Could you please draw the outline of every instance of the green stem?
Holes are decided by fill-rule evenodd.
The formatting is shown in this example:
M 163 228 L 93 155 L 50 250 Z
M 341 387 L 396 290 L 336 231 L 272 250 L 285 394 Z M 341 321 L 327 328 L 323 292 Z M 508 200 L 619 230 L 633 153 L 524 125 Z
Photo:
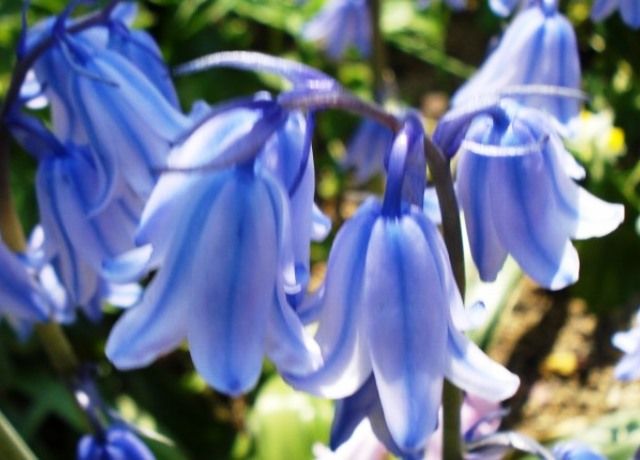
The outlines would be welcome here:
M 465 287 L 465 278 L 464 257 L 460 216 L 451 173 L 449 162 L 438 148 L 429 139 L 425 137 L 425 152 L 435 185 L 442 216 L 443 235 L 456 282 L 461 295 L 464 299 Z M 443 391 L 442 401 L 443 411 L 443 458 L 447 460 L 463 460 L 463 449 L 461 441 L 461 425 L 460 414 L 462 403 L 462 392 L 449 381 L 445 381 Z
M 37 458 L 1 411 L 0 412 L 0 458 L 6 460 L 36 460 Z
M 371 22 L 372 40 L 371 69 L 373 74 L 374 84 L 374 99 L 376 103 L 381 104 L 385 101 L 386 87 L 385 76 L 388 71 L 387 60 L 387 53 L 381 28 L 381 0 L 369 0 L 369 9 Z

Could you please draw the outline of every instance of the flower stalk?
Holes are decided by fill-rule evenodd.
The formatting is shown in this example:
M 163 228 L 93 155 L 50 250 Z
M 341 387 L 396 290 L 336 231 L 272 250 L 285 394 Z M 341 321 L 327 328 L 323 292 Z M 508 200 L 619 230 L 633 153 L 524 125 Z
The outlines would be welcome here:
M 450 163 L 438 148 L 429 138 L 425 136 L 425 153 L 435 186 L 441 211 L 442 218 L 443 236 L 456 282 L 461 295 L 464 299 L 465 285 L 465 278 L 464 259 L 460 215 L 450 170 Z M 443 458 L 457 460 L 463 458 L 463 449 L 461 443 L 461 424 L 460 413 L 462 405 L 462 392 L 450 382 L 445 380 L 442 399 L 443 415 Z

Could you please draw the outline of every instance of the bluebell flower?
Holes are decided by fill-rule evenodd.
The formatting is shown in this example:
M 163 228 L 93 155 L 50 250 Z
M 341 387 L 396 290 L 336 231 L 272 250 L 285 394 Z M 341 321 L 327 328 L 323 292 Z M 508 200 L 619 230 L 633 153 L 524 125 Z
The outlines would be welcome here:
M 640 28 L 640 2 L 637 0 L 595 0 L 592 7 L 591 14 L 591 19 L 596 22 L 602 21 L 613 13 L 617 9 L 619 9 L 621 17 L 625 24 L 635 29 Z
M 121 2 L 114 10 L 111 19 L 106 25 L 109 31 L 107 47 L 125 57 L 143 73 L 157 88 L 174 107 L 179 108 L 179 103 L 176 91 L 168 68 L 164 61 L 160 49 L 151 35 L 142 30 L 137 30 L 130 27 L 137 12 L 137 4 L 132 2 Z
M 366 119 L 362 121 L 357 130 L 348 144 L 346 156 L 343 163 L 346 167 L 355 169 L 355 180 L 357 184 L 361 184 L 369 180 L 376 174 L 383 172 L 384 168 L 385 155 L 389 152 L 393 141 L 393 134 L 390 129 L 374 121 Z
M 9 120 L 9 127 L 14 135 L 38 160 L 36 179 L 36 189 L 41 220 L 42 232 L 38 246 L 42 253 L 40 266 L 50 262 L 57 271 L 73 305 L 81 305 L 94 320 L 99 319 L 99 299 L 112 287 L 100 277 L 103 261 L 134 248 L 134 235 L 144 202 L 123 182 L 116 188 L 117 192 L 111 202 L 98 212 L 94 210 L 96 191 L 104 181 L 101 165 L 93 149 L 76 145 L 70 142 L 65 145 L 35 119 L 14 114 Z
M 626 381 L 640 378 L 640 311 L 636 316 L 636 326 L 630 330 L 625 332 L 619 332 L 614 335 L 612 339 L 613 344 L 625 354 L 615 368 L 615 377 L 621 380 Z
M 292 230 L 293 248 L 296 278 L 301 287 L 298 294 L 289 298 L 296 307 L 303 299 L 310 276 L 310 242 L 322 240 L 330 231 L 330 221 L 324 217 L 314 204 L 315 184 L 315 177 L 313 155 L 311 143 L 314 125 L 312 114 L 306 116 L 300 112 L 293 112 L 288 115 L 286 123 L 269 139 L 258 157 L 259 163 L 274 175 L 285 188 L 289 197 Z
M 197 370 L 212 387 L 232 396 L 249 390 L 257 382 L 265 352 L 281 371 L 308 372 L 318 366 L 319 354 L 311 340 L 306 338 L 302 326 L 285 298 L 287 293 L 297 293 L 300 288 L 295 278 L 289 198 L 280 181 L 255 158 L 265 143 L 287 120 L 287 113 L 274 102 L 261 97 L 251 102 L 214 112 L 170 155 L 169 168 L 193 168 L 190 173 L 171 171 L 161 177 L 144 210 L 137 236 L 141 249 L 129 259 L 110 266 L 112 274 L 123 277 L 140 270 L 139 264 L 160 265 L 159 270 L 146 290 L 140 304 L 127 311 L 111 331 L 107 346 L 107 356 L 121 369 L 141 367 L 173 349 L 186 339 Z M 207 168 L 221 164 L 225 167 L 213 170 Z
M 108 429 L 95 435 L 86 435 L 82 437 L 77 447 L 77 452 L 76 456 L 77 460 L 153 460 L 156 458 L 146 445 L 129 429 L 125 426 L 115 425 Z
M 53 313 L 54 307 L 48 295 L 27 265 L 0 240 L 0 318 L 5 316 L 13 325 L 28 324 L 39 321 L 47 321 Z
M 571 440 L 558 443 L 554 446 L 552 452 L 556 460 L 606 460 L 606 457 L 585 443 L 579 441 Z
M 69 35 L 60 31 L 54 25 L 52 33 L 60 35 L 55 44 L 33 66 L 38 79 L 44 86 L 51 105 L 54 134 L 64 143 L 69 142 L 94 149 L 104 176 L 94 208 L 99 209 L 110 202 L 122 181 L 142 199 L 147 199 L 157 178 L 157 171 L 164 167 L 167 155 L 172 145 L 190 126 L 190 120 L 176 109 L 149 79 L 127 58 L 107 47 L 107 36 L 94 28 L 83 34 Z
M 324 362 L 320 369 L 309 374 L 283 373 L 284 378 L 298 388 L 331 398 L 344 398 L 359 390 L 370 379 L 374 379 L 384 419 L 394 443 L 403 452 L 416 453 L 423 449 L 429 437 L 436 427 L 443 381 L 445 376 L 460 387 L 493 400 L 509 397 L 517 388 L 518 378 L 488 358 L 456 328 L 464 323 L 460 294 L 455 285 L 444 245 L 435 225 L 428 220 L 422 210 L 425 175 L 422 124 L 415 115 L 409 115 L 394 142 L 388 164 L 388 181 L 383 202 L 369 199 L 339 231 L 330 253 L 316 339 L 322 351 Z
M 576 39 L 572 24 L 557 10 L 552 2 L 542 4 L 531 6 L 517 15 L 504 33 L 499 44 L 474 76 L 457 91 L 452 100 L 454 106 L 461 106 L 475 101 L 480 98 L 517 88 L 520 94 L 516 99 L 524 105 L 543 109 L 553 115 L 564 124 L 579 113 L 580 101 L 575 98 L 551 94 L 536 94 L 536 91 L 527 92 L 521 85 L 542 85 L 546 87 L 558 87 L 576 90 L 580 89 L 581 73 Z
M 303 29 L 302 35 L 306 40 L 321 42 L 323 47 L 330 58 L 337 60 L 341 58 L 349 47 L 354 46 L 364 56 L 368 56 L 371 51 L 371 18 L 366 0 L 329 0 L 323 8 Z
M 603 236 L 614 230 L 624 219 L 624 206 L 607 203 L 595 197 L 574 182 L 568 171 L 576 173 L 576 163 L 564 147 L 561 139 L 545 115 L 537 110 L 524 108 L 510 101 L 503 101 L 501 109 L 489 114 L 476 116 L 466 132 L 460 155 L 456 182 L 460 201 L 464 214 L 473 258 L 482 279 L 486 281 L 494 281 L 508 254 L 514 258 L 526 273 L 542 286 L 551 289 L 560 289 L 576 281 L 578 277 L 579 258 L 570 240 Z

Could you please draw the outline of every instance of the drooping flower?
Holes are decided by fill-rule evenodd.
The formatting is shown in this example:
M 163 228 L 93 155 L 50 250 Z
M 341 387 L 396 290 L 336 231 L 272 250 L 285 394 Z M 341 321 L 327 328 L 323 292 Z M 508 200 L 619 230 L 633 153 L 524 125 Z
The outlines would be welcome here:
M 487 96 L 509 91 L 519 94 L 516 99 L 525 106 L 543 109 L 551 114 L 564 124 L 579 113 L 580 101 L 573 97 L 568 97 L 553 93 L 553 88 L 573 89 L 577 91 L 580 87 L 581 75 L 577 44 L 574 30 L 569 21 L 558 11 L 554 2 L 543 2 L 532 6 L 519 13 L 513 20 L 502 37 L 500 43 L 473 77 L 457 91 L 452 100 L 454 106 L 462 106 Z M 547 95 L 535 90 L 528 90 L 522 85 L 539 85 L 551 90 Z
M 76 456 L 77 460 L 153 460 L 156 458 L 146 445 L 129 429 L 125 426 L 115 425 L 108 429 L 95 435 L 86 435 L 82 437 L 77 447 L 77 452 Z
M 613 13 L 617 9 L 619 9 L 620 14 L 625 24 L 634 29 L 640 28 L 640 2 L 637 0 L 596 0 L 593 4 L 591 12 L 591 19 L 596 22 L 602 21 Z
M 383 172 L 385 156 L 390 150 L 393 139 L 393 134 L 390 129 L 374 121 L 366 119 L 362 122 L 353 136 L 349 143 L 344 163 L 346 167 L 355 169 L 355 180 L 357 184 L 361 184 L 369 180 L 377 173 Z
M 53 313 L 54 306 L 46 292 L 37 281 L 33 273 L 29 271 L 24 262 L 6 246 L 4 242 L 0 240 L 0 318 L 4 317 L 16 326 L 22 322 L 29 323 L 48 320 Z
M 108 30 L 108 38 L 107 47 L 125 57 L 143 73 L 157 88 L 174 107 L 179 108 L 179 103 L 176 91 L 172 81 L 169 69 L 165 63 L 159 48 L 152 36 L 143 30 L 133 29 L 131 25 L 137 13 L 137 2 L 120 2 L 113 11 L 109 21 L 104 25 Z
M 186 338 L 196 368 L 211 386 L 228 394 L 237 395 L 251 388 L 259 377 L 265 352 L 281 371 L 308 372 L 316 367 L 319 357 L 286 299 L 285 292 L 296 293 L 300 288 L 295 279 L 288 196 L 281 183 L 255 159 L 262 146 L 287 121 L 287 113 L 275 102 L 261 96 L 252 101 L 212 112 L 170 156 L 169 168 L 190 168 L 191 172 L 169 172 L 162 176 L 144 210 L 136 240 L 143 247 L 130 259 L 111 267 L 112 274 L 123 277 L 140 272 L 140 265 L 160 265 L 159 271 L 149 285 L 140 304 L 127 311 L 112 330 L 107 346 L 107 355 L 118 368 L 126 369 L 144 366 L 173 349 Z M 222 169 L 210 170 L 214 164 Z
M 123 182 L 111 203 L 96 213 L 94 209 L 96 186 L 101 183 L 100 164 L 93 149 L 76 145 L 70 142 L 65 145 L 35 119 L 16 114 L 8 122 L 14 135 L 39 162 L 36 177 L 36 188 L 42 228 L 37 247 L 42 252 L 40 265 L 51 264 L 56 269 L 73 305 L 80 305 L 93 320 L 99 319 L 100 301 L 112 287 L 100 276 L 103 262 L 133 248 L 133 237 L 142 208 L 142 200 Z
M 147 198 L 157 178 L 157 171 L 164 167 L 167 155 L 172 145 L 187 129 L 191 124 L 144 73 L 128 58 L 108 47 L 108 35 L 98 27 L 77 35 L 71 35 L 60 29 L 63 25 L 55 24 L 50 32 L 58 36 L 55 44 L 33 65 L 39 82 L 46 88 L 45 93 L 51 105 L 54 134 L 64 143 L 69 142 L 94 150 L 102 173 L 99 198 L 93 205 L 98 209 L 108 204 L 116 191 L 116 187 L 123 182 L 142 199 Z M 115 48 L 121 51 L 123 45 Z
M 375 394 L 380 400 L 381 413 L 393 442 L 403 454 L 420 452 L 436 427 L 444 376 L 459 386 L 493 400 L 501 400 L 513 394 L 518 384 L 517 378 L 487 357 L 460 332 L 453 323 L 462 323 L 461 299 L 454 282 L 444 245 L 435 225 L 428 220 L 422 210 L 426 166 L 423 153 L 423 130 L 420 120 L 414 115 L 409 115 L 394 142 L 388 164 L 388 180 L 383 203 L 369 199 L 338 233 L 330 254 L 316 338 L 322 350 L 324 363 L 320 369 L 308 375 L 285 373 L 283 377 L 296 387 L 331 398 L 343 398 L 363 389 L 363 385 L 375 385 Z
M 313 116 L 296 111 L 289 114 L 286 121 L 267 142 L 258 158 L 259 163 L 274 175 L 284 187 L 289 196 L 294 258 L 296 278 L 300 286 L 300 293 L 289 297 L 295 307 L 302 301 L 310 276 L 309 260 L 310 242 L 324 239 L 330 230 L 330 221 L 322 215 L 314 204 L 315 182 L 314 163 L 311 142 L 314 125 Z
M 615 377 L 621 380 L 626 381 L 640 378 L 640 311 L 636 316 L 636 326 L 628 331 L 615 333 L 612 340 L 615 347 L 626 353 L 617 365 L 615 369 Z
M 494 281 L 508 254 L 512 255 L 525 272 L 541 285 L 551 289 L 560 289 L 576 281 L 578 277 L 579 259 L 571 240 L 603 236 L 614 230 L 624 219 L 624 209 L 622 205 L 609 204 L 595 197 L 575 183 L 572 178 L 582 171 L 565 149 L 559 136 L 545 115 L 533 109 L 524 108 L 510 101 L 503 101 L 499 106 L 486 113 L 473 116 L 463 141 L 448 147 L 457 151 L 456 145 L 462 145 L 457 175 L 457 188 L 467 227 L 473 258 L 483 280 Z M 442 134 L 443 140 L 452 137 Z
M 553 448 L 552 453 L 557 460 L 605 460 L 606 458 L 596 450 L 588 445 L 586 443 L 574 440 L 557 443 Z
M 329 0 L 323 8 L 303 29 L 302 35 L 306 40 L 321 42 L 328 56 L 335 60 L 340 59 L 349 47 L 354 46 L 363 56 L 368 56 L 371 51 L 371 18 L 366 0 Z

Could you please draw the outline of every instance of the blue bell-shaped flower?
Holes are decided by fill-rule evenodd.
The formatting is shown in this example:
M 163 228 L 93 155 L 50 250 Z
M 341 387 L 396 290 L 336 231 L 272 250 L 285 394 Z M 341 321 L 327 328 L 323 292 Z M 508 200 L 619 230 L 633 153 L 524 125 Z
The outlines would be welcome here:
M 606 235 L 615 229 L 624 219 L 624 206 L 604 202 L 589 193 L 574 182 L 571 176 L 579 167 L 565 148 L 553 125 L 545 114 L 534 109 L 524 108 L 511 101 L 502 101 L 499 111 L 475 117 L 465 135 L 460 155 L 457 177 L 457 188 L 467 227 L 473 259 L 484 281 L 494 280 L 509 253 L 527 274 L 544 287 L 555 290 L 565 287 L 578 279 L 579 264 L 578 255 L 571 243 L 571 239 L 582 239 Z
M 621 17 L 625 24 L 634 29 L 640 28 L 640 2 L 637 0 L 596 0 L 593 4 L 591 12 L 591 20 L 598 22 L 603 20 L 609 16 L 617 9 L 619 9 Z
M 393 134 L 390 129 L 374 121 L 366 119 L 360 125 L 350 141 L 347 148 L 346 156 L 343 163 L 346 168 L 355 168 L 355 180 L 357 184 L 362 184 L 370 179 L 376 174 L 384 171 L 385 156 L 390 151 L 393 140 Z
M 125 426 L 121 425 L 114 425 L 108 429 L 95 435 L 86 435 L 81 438 L 77 448 L 76 460 L 155 460 L 155 457 L 146 445 L 129 429 Z
M 321 42 L 327 54 L 331 59 L 338 60 L 342 57 L 348 48 L 352 46 L 356 47 L 363 56 L 368 56 L 371 51 L 371 18 L 366 0 L 329 0 L 323 8 L 303 29 L 302 35 L 306 40 Z
M 435 225 L 428 220 L 422 210 L 426 166 L 424 162 L 422 124 L 415 115 L 409 115 L 394 142 L 388 165 L 388 180 L 383 204 L 372 198 L 340 229 L 330 253 L 316 339 L 322 350 L 324 364 L 316 371 L 307 375 L 285 373 L 283 377 L 296 387 L 331 398 L 344 398 L 359 390 L 370 378 L 374 379 L 384 419 L 392 440 L 400 452 L 415 454 L 421 451 L 436 426 L 444 377 L 464 389 L 492 400 L 500 400 L 511 396 L 518 386 L 518 378 L 488 358 L 455 327 L 463 321 L 461 314 L 462 302 L 455 284 L 444 245 Z
M 615 333 L 612 339 L 613 345 L 625 354 L 615 367 L 615 374 L 616 378 L 625 381 L 640 379 L 640 312 L 636 314 L 636 325 L 628 331 Z
M 252 102 L 213 112 L 172 154 L 169 160 L 169 169 L 189 168 L 190 172 L 169 171 L 161 177 L 144 211 L 137 237 L 139 243 L 152 248 L 150 253 L 144 247 L 127 262 L 111 266 L 112 275 L 124 277 L 140 270 L 140 262 L 161 267 L 148 287 L 140 304 L 127 311 L 112 330 L 107 346 L 107 354 L 117 367 L 125 369 L 144 366 L 187 339 L 195 366 L 211 386 L 229 395 L 237 395 L 250 389 L 257 382 L 265 352 L 282 372 L 308 372 L 318 366 L 319 353 L 305 336 L 302 327 L 286 299 L 286 293 L 297 293 L 301 287 L 296 284 L 288 196 L 279 180 L 255 159 L 264 143 L 287 121 L 287 114 L 273 101 L 260 97 Z M 222 164 L 222 169 L 206 170 Z
M 505 31 L 499 44 L 474 76 L 457 91 L 452 100 L 454 106 L 461 106 L 474 103 L 480 99 L 510 91 L 521 94 L 515 98 L 525 106 L 544 109 L 564 124 L 579 113 L 580 101 L 574 97 L 567 97 L 553 92 L 554 88 L 579 90 L 581 78 L 580 64 L 575 33 L 571 24 L 557 9 L 552 0 L 540 5 L 536 4 L 519 13 Z M 552 90 L 545 94 L 536 89 L 528 90 L 522 85 L 539 85 Z

